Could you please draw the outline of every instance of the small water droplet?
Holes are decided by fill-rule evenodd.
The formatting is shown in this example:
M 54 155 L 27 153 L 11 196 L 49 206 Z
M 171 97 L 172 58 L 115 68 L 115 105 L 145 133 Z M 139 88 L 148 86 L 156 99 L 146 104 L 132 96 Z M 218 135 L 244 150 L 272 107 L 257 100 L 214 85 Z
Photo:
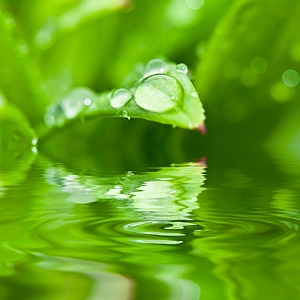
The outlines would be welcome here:
M 38 141 L 38 139 L 36 137 L 32 139 L 31 144 L 34 146 L 36 146 Z
M 62 99 L 61 104 L 62 107 L 64 111 L 66 118 L 71 119 L 75 118 L 77 115 L 81 113 L 84 108 L 90 104 L 91 104 L 93 98 L 95 97 L 93 92 L 88 89 L 84 88 L 77 88 L 73 90 L 67 96 Z
M 31 153 L 37 154 L 38 152 L 37 147 L 36 146 L 32 146 L 31 151 L 33 152 Z
M 92 103 L 95 96 L 93 92 L 88 89 L 84 88 L 77 88 L 73 90 L 60 101 L 48 107 L 47 111 L 45 115 L 45 123 L 50 127 L 61 126 L 65 123 L 66 119 L 72 119 L 76 117 L 84 111 Z
M 188 68 L 185 64 L 181 63 L 177 65 L 176 70 L 177 72 L 185 74 L 188 74 Z
M 123 117 L 128 119 L 129 121 L 130 119 L 130 118 L 128 114 L 127 110 L 122 110 L 121 114 Z
M 195 91 L 191 93 L 191 96 L 196 97 L 198 97 L 198 93 Z
M 298 72 L 297 71 L 292 69 L 289 69 L 285 71 L 282 76 L 282 80 L 285 85 L 289 87 L 294 87 L 298 85 L 300 81 L 300 77 Z
M 181 85 L 178 80 L 173 77 L 165 75 L 160 74 L 158 75 L 154 75 L 147 78 L 142 81 L 137 88 L 135 94 L 135 98 L 137 105 L 146 110 L 159 113 L 170 111 L 175 109 L 181 106 L 183 99 L 183 90 Z
M 155 74 L 163 74 L 167 72 L 169 68 L 167 63 L 161 59 L 152 59 L 154 60 L 150 60 L 145 67 L 144 74 L 144 78 Z
M 126 89 L 122 88 L 121 88 L 117 90 L 112 94 L 110 101 L 111 106 L 115 108 L 119 108 L 123 106 L 131 99 L 132 99 L 132 95 L 130 91 Z

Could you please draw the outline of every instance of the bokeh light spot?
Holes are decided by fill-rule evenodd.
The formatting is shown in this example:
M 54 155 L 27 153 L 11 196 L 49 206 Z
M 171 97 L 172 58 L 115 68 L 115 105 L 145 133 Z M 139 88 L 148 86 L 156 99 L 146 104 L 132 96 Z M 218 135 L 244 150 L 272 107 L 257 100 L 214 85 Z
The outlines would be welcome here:
M 293 90 L 288 87 L 281 82 L 278 82 L 273 85 L 272 86 L 270 90 L 271 95 L 273 98 L 275 100 L 279 102 L 285 102 L 289 100 L 293 95 Z
M 250 65 L 251 71 L 255 74 L 259 75 L 264 73 L 267 69 L 267 62 L 264 58 L 260 57 L 256 57 L 251 61 Z
M 299 73 L 296 71 L 292 69 L 288 69 L 283 73 L 282 78 L 283 83 L 288 87 L 294 87 L 298 85 L 300 80 Z
M 223 73 L 226 78 L 230 80 L 237 78 L 240 74 L 240 67 L 236 62 L 230 61 L 225 64 L 223 68 Z

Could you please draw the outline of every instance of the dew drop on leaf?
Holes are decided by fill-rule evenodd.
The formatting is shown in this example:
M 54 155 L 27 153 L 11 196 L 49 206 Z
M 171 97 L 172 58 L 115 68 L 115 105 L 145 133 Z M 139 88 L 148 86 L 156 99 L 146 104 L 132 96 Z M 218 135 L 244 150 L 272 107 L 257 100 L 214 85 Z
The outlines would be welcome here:
M 57 103 L 57 104 L 49 106 L 45 115 L 45 117 L 44 119 L 47 126 L 51 128 L 52 127 L 57 126 L 59 127 L 63 125 L 65 118 L 63 109 L 60 103 Z
M 183 99 L 183 89 L 181 85 L 178 80 L 173 77 L 161 74 L 146 77 L 139 85 L 136 90 L 135 94 L 135 98 L 137 105 L 146 110 L 153 112 L 161 113 L 170 111 L 180 107 L 182 103 Z
M 176 70 L 177 72 L 185 74 L 188 74 L 188 68 L 185 64 L 181 63 L 177 65 Z
M 121 114 L 122 116 L 123 117 L 128 119 L 129 121 L 130 119 L 130 118 L 128 114 L 127 110 L 122 110 Z
M 77 88 L 72 91 L 67 96 L 62 99 L 61 104 L 62 107 L 64 111 L 65 117 L 68 119 L 72 119 L 76 117 L 77 115 L 81 113 L 84 108 L 84 107 L 89 106 L 92 102 L 92 100 L 95 96 L 93 92 L 88 89 L 84 88 Z
M 115 108 L 119 108 L 125 105 L 132 97 L 132 95 L 130 91 L 126 89 L 122 88 L 121 88 L 117 90 L 112 94 L 110 101 L 111 106 Z
M 96 97 L 93 92 L 86 88 L 76 88 L 64 97 L 59 102 L 49 106 L 45 115 L 45 122 L 48 127 L 61 126 L 65 123 L 67 119 L 72 119 L 76 117 L 85 111 L 87 107 L 88 107 L 92 104 L 95 97 Z
M 144 78 L 155 74 L 163 74 L 167 72 L 168 68 L 169 68 L 167 63 L 164 61 L 160 59 L 152 59 L 154 60 L 150 60 L 145 67 L 144 74 Z

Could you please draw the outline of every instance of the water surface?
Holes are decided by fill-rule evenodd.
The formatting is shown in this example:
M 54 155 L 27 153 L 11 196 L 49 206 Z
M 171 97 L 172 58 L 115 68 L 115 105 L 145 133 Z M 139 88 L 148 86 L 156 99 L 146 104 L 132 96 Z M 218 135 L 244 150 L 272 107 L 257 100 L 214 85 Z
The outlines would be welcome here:
M 300 299 L 299 227 L 300 223 L 299 185 L 300 163 L 286 159 L 268 159 L 263 163 L 242 159 L 221 164 L 209 156 L 198 160 L 141 169 L 115 167 L 109 170 L 98 165 L 77 162 L 73 164 L 52 161 L 40 154 L 33 153 L 14 164 L 1 163 L 0 182 L 0 258 L 0 299 L 63 299 L 82 300 L 103 299 L 107 300 L 152 299 L 163 300 Z

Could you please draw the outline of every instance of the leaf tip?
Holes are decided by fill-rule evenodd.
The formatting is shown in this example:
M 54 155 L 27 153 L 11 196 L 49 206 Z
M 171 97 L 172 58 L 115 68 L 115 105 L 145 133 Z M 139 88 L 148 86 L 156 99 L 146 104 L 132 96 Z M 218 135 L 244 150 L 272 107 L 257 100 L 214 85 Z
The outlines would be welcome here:
M 203 135 L 205 135 L 207 132 L 205 123 L 204 122 L 199 126 L 194 129 L 196 130 L 202 134 Z

